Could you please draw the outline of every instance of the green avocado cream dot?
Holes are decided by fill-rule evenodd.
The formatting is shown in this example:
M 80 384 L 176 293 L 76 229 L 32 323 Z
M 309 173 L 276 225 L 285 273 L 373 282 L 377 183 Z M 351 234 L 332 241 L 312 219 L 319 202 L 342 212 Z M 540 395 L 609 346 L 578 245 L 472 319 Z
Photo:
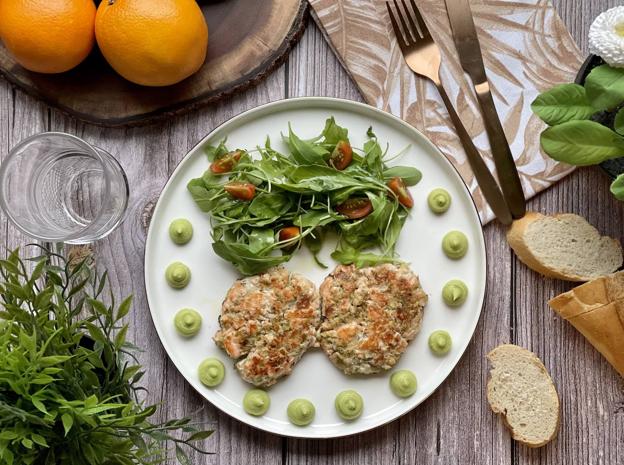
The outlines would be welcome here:
M 192 225 L 189 220 L 182 218 L 173 220 L 170 224 L 169 229 L 169 235 L 171 239 L 174 243 L 179 245 L 183 245 L 189 242 L 193 235 L 193 229 Z
M 448 306 L 453 307 L 458 307 L 462 305 L 466 300 L 468 295 L 468 288 L 464 282 L 457 279 L 453 279 L 446 283 L 443 288 L 442 293 L 443 299 Z
M 188 307 L 177 312 L 174 318 L 174 325 L 178 333 L 182 336 L 187 337 L 191 337 L 197 334 L 201 328 L 202 318 L 198 312 Z
M 452 346 L 452 342 L 450 334 L 446 331 L 442 330 L 436 330 L 429 335 L 428 343 L 431 350 L 434 354 L 439 355 L 444 355 L 449 352 Z
M 223 381 L 225 374 L 225 368 L 222 362 L 215 358 L 207 358 L 199 364 L 198 372 L 200 380 L 205 386 L 212 387 L 218 386 Z
M 259 389 L 250 389 L 245 395 L 243 399 L 243 407 L 246 412 L 251 415 L 258 416 L 264 415 L 270 407 L 270 400 L 269 396 L 266 391 Z
M 400 370 L 392 373 L 390 380 L 390 387 L 394 394 L 404 398 L 412 396 L 417 391 L 417 379 L 413 372 L 409 370 Z
M 305 426 L 309 424 L 314 420 L 315 414 L 315 407 L 309 400 L 303 399 L 295 399 L 288 404 L 287 413 L 289 419 L 294 425 L 301 426 Z
M 445 235 L 442 241 L 442 248 L 444 252 L 449 258 L 454 259 L 459 259 L 464 257 L 467 252 L 468 248 L 468 240 L 465 234 L 459 231 L 451 231 Z
M 191 277 L 191 273 L 190 269 L 186 265 L 181 262 L 172 262 L 167 268 L 165 272 L 165 276 L 166 280 L 171 287 L 175 289 L 181 289 L 187 286 L 190 281 Z
M 342 419 L 350 421 L 356 419 L 361 415 L 363 408 L 363 400 L 360 394 L 353 390 L 345 390 L 338 394 L 335 399 L 335 408 L 338 414 Z
M 428 204 L 431 211 L 437 214 L 441 214 L 446 212 L 450 208 L 451 202 L 451 197 L 449 193 L 444 189 L 440 188 L 436 188 L 429 193 L 428 198 Z

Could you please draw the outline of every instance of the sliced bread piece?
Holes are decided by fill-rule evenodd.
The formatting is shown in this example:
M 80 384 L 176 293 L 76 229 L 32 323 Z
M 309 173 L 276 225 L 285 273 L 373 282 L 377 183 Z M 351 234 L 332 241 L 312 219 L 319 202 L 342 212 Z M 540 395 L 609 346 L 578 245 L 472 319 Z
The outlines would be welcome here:
M 530 447 L 541 447 L 555 438 L 558 430 L 560 413 L 560 407 L 559 398 L 552 380 L 543 364 L 535 354 L 521 347 L 510 344 L 504 344 L 492 350 L 487 356 L 491 364 L 490 375 L 487 386 L 487 398 L 491 408 L 496 413 L 501 414 L 514 439 Z
M 623 263 L 622 248 L 618 240 L 602 235 L 583 218 L 574 214 L 561 214 L 549 216 L 529 211 L 524 217 L 514 222 L 507 233 L 507 240 L 519 259 L 532 269 L 546 276 L 571 281 L 588 281 L 615 272 Z

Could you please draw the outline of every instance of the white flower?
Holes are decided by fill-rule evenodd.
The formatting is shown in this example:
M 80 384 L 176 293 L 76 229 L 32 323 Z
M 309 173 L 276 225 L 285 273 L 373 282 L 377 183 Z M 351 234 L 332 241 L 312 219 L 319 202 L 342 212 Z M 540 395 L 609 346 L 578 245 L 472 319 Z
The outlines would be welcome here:
M 614 67 L 624 67 L 624 6 L 618 6 L 605 11 L 596 18 L 590 27 L 589 38 L 590 52 L 599 56 L 610 65 Z

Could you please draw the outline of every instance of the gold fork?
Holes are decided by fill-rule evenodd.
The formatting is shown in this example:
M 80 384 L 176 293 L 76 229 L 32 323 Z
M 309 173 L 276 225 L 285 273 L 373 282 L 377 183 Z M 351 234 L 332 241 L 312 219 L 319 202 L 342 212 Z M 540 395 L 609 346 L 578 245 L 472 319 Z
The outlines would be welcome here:
M 465 150 L 469 164 L 480 187 L 484 197 L 501 223 L 508 225 L 512 223 L 512 216 L 510 210 L 496 181 L 471 139 L 454 108 L 441 82 L 440 74 L 441 56 L 439 48 L 433 39 L 414 1 L 410 0 L 413 12 L 410 12 L 405 0 L 401 0 L 403 8 L 402 13 L 397 0 L 393 0 L 396 11 L 396 16 L 393 12 L 389 2 L 386 3 L 393 29 L 405 60 L 408 66 L 414 73 L 430 80 L 436 87 L 446 107 L 461 142 Z

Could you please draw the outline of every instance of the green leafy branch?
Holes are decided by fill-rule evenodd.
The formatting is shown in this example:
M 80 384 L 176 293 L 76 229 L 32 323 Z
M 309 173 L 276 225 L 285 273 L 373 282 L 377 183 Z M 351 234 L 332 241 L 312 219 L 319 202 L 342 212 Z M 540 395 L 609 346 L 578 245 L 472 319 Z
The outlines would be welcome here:
M 167 460 L 168 444 L 172 444 L 179 463 L 189 464 L 186 448 L 206 453 L 193 444 L 208 437 L 212 432 L 201 430 L 188 418 L 170 420 L 163 423 L 154 423 L 150 419 L 157 411 L 157 405 L 144 405 L 138 396 L 142 389 L 138 384 L 144 373 L 133 353 L 136 348 L 126 340 L 128 325 L 121 320 L 130 312 L 132 299 L 128 297 L 117 306 L 112 295 L 102 298 L 107 286 L 106 273 L 98 274 L 88 258 L 76 264 L 68 263 L 61 257 L 45 251 L 41 256 L 33 258 L 34 267 L 31 273 L 17 250 L 0 263 L 0 462 L 8 465 L 73 463 L 104 464 L 157 464 Z

